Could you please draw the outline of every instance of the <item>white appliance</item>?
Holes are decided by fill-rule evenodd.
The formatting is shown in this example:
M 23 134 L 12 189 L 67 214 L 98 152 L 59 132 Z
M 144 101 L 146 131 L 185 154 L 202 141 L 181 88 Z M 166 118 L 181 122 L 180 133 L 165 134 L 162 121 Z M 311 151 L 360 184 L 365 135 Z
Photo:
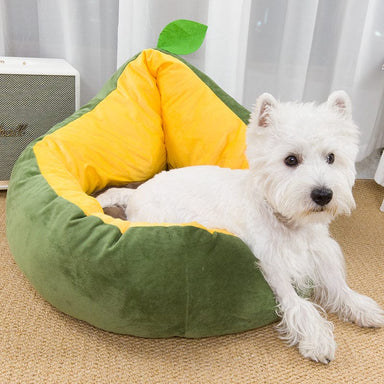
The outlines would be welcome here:
M 9 179 L 14 164 L 21 153 L 31 141 L 44 134 L 52 127 L 72 114 L 79 108 L 80 92 L 80 73 L 64 60 L 60 59 L 5 57 L 0 57 L 0 189 L 7 189 Z

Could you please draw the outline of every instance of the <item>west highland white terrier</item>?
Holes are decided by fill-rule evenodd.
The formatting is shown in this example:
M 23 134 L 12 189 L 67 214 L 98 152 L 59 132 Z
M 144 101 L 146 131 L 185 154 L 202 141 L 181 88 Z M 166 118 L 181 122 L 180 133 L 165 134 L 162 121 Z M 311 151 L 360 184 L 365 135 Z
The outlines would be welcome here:
M 331 220 L 339 214 L 348 214 L 355 206 L 352 190 L 355 178 L 355 160 L 358 150 L 358 129 L 352 120 L 350 99 L 344 91 L 336 91 L 329 96 L 327 102 L 319 105 L 312 103 L 279 103 L 269 94 L 262 94 L 257 101 L 246 133 L 249 170 L 234 170 L 211 166 L 193 166 L 160 173 L 137 189 L 111 188 L 97 198 L 103 207 L 120 205 L 125 207 L 127 218 L 133 221 L 183 223 L 195 221 L 209 228 L 219 228 L 226 229 L 240 238 L 247 244 L 258 260 L 260 268 L 276 297 L 278 310 L 281 320 L 277 327 L 282 337 L 291 345 L 297 345 L 302 355 L 315 361 L 327 363 L 334 359 L 336 346 L 333 335 L 333 324 L 326 319 L 325 311 L 337 314 L 342 320 L 354 322 L 363 327 L 384 327 L 384 312 L 375 301 L 352 290 L 346 283 L 344 260 L 339 244 L 329 236 L 328 226 Z M 297 293 L 312 287 L 314 304 Z

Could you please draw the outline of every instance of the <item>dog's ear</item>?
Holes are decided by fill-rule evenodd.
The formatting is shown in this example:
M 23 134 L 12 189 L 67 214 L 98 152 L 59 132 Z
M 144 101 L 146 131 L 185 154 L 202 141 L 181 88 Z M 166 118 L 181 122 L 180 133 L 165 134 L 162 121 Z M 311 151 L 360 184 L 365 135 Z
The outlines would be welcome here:
M 352 108 L 351 101 L 349 97 L 345 91 L 340 90 L 334 92 L 329 95 L 327 102 L 328 107 L 333 110 L 337 112 L 340 115 L 345 118 L 350 119 L 352 118 Z
M 277 103 L 275 99 L 270 93 L 265 93 L 258 97 L 256 102 L 252 119 L 260 127 L 266 127 L 270 126 L 272 122 L 271 116 L 272 110 L 276 107 Z

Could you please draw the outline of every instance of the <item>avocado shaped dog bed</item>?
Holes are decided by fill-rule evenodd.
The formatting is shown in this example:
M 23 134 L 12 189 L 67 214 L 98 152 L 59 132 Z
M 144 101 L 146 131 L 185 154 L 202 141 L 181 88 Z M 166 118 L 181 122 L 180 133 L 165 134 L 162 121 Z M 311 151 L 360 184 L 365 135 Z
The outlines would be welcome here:
M 120 68 L 100 92 L 90 103 L 27 147 L 15 164 L 7 197 L 7 236 L 11 251 L 18 265 L 40 294 L 54 306 L 65 313 L 108 331 L 145 337 L 205 337 L 249 330 L 277 320 L 274 297 L 257 266 L 255 257 L 242 241 L 230 233 L 212 228 L 205 228 L 196 223 L 182 224 L 129 222 L 106 215 L 95 198 L 91 194 L 108 186 L 124 185 L 134 181 L 145 181 L 164 169 L 201 164 L 211 164 L 233 168 L 247 168 L 245 154 L 245 127 L 250 114 L 203 74 L 177 56 L 158 49 L 150 49 L 142 52 Z

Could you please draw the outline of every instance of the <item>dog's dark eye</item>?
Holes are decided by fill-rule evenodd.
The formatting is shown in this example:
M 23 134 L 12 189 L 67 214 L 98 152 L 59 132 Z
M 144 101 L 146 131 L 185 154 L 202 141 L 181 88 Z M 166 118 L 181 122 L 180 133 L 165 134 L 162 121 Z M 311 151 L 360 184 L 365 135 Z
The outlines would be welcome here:
M 326 160 L 328 164 L 333 164 L 335 160 L 335 155 L 332 153 L 331 153 L 327 155 Z
M 300 163 L 299 162 L 296 156 L 292 155 L 291 155 L 287 157 L 286 157 L 284 161 L 284 162 L 287 166 L 292 167 L 296 166 Z

